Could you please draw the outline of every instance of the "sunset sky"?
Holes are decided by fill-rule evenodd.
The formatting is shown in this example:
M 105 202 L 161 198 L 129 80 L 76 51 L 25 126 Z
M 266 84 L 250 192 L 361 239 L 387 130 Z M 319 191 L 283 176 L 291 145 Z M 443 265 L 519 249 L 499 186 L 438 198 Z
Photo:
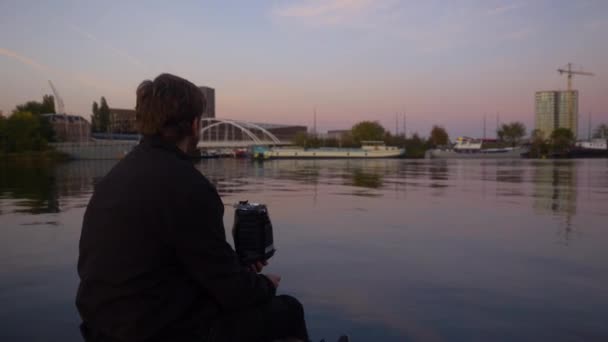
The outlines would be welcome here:
M 313 109 L 317 108 L 319 130 L 347 128 L 364 119 L 377 120 L 390 130 L 395 130 L 395 113 L 407 113 L 408 133 L 415 131 L 427 136 L 432 124 L 442 124 L 452 136 L 465 135 L 481 136 L 484 112 L 488 118 L 488 132 L 493 129 L 498 111 L 502 121 L 523 121 L 530 131 L 533 127 L 535 90 L 565 89 L 567 80 L 555 70 L 569 62 L 597 76 L 574 78 L 575 88 L 580 89 L 581 132 L 586 134 L 587 114 L 591 111 L 594 123 L 608 122 L 608 0 L 439 1 L 349 0 L 251 1 L 24 1 L 0 0 L 0 108 L 6 115 L 17 104 L 51 92 L 46 80 L 51 79 L 62 95 L 68 112 L 89 117 L 93 101 L 105 95 L 111 107 L 132 108 L 135 103 L 134 92 L 139 82 L 163 72 L 175 73 L 197 84 L 216 88 L 217 116 L 259 122 L 312 125 Z

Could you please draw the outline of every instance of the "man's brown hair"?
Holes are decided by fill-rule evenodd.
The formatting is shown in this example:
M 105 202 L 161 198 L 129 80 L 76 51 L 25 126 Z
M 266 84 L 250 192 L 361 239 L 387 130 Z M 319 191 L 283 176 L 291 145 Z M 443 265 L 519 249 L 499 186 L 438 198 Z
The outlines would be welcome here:
M 187 80 L 174 75 L 165 73 L 156 77 L 153 81 L 145 80 L 138 87 L 136 93 L 137 98 L 136 109 L 136 125 L 139 132 L 145 136 L 158 135 L 168 142 L 175 143 L 192 134 L 192 123 L 196 118 L 200 118 L 206 107 L 206 100 L 204 94 L 192 83 Z

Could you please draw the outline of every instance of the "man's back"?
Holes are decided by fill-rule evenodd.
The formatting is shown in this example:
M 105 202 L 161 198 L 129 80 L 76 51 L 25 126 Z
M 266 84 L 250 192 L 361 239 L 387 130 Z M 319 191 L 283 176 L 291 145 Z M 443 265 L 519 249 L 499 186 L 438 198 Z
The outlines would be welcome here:
M 193 166 L 184 152 L 194 149 L 199 140 L 200 118 L 205 107 L 204 96 L 193 83 L 173 75 L 161 74 L 153 81 L 144 81 L 138 86 L 136 112 L 138 131 L 146 138 L 124 160 L 120 161 L 96 187 L 85 214 L 80 242 L 78 272 L 81 279 L 76 304 L 83 321 L 82 330 L 86 341 L 211 341 L 266 341 L 286 337 L 298 337 L 307 341 L 307 334 L 302 306 L 295 298 L 275 295 L 280 276 L 259 274 L 263 260 L 252 267 L 242 265 L 226 239 L 223 223 L 223 205 L 215 189 Z
M 123 160 L 97 185 L 84 217 L 78 268 L 81 281 L 77 298 L 77 306 L 83 318 L 85 328 L 109 338 L 128 341 L 142 341 L 171 338 L 178 334 L 205 334 L 206 325 L 221 315 L 268 301 L 276 293 L 272 283 L 265 277 L 252 272 L 240 265 L 234 252 L 226 241 L 222 220 L 223 205 L 213 186 L 195 169 L 185 155 L 175 147 L 150 137 Z
M 78 268 L 82 280 L 76 302 L 84 318 L 106 334 L 111 333 L 121 338 L 144 340 L 179 322 L 182 316 L 193 308 L 197 301 L 207 301 L 202 305 L 207 310 L 214 311 L 212 302 L 204 298 L 200 288 L 179 263 L 171 242 L 171 226 L 179 220 L 179 216 L 184 209 L 179 207 L 188 188 L 197 188 L 208 193 L 206 205 L 218 210 L 203 210 L 208 213 L 216 213 L 220 218 L 200 217 L 201 229 L 205 229 L 203 222 L 221 221 L 222 206 L 220 201 L 211 189 L 204 189 L 206 181 L 192 166 L 188 161 L 181 158 L 178 152 L 158 142 L 144 142 L 116 166 L 97 186 L 85 215 L 80 245 L 80 256 Z

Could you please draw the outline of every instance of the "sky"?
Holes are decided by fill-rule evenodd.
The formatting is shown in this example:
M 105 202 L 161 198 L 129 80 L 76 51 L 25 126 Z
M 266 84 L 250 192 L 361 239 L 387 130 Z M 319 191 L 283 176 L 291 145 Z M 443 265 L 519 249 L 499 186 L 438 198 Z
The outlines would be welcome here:
M 140 81 L 168 72 L 216 89 L 216 116 L 224 118 L 273 123 L 311 125 L 316 107 L 318 131 L 349 128 L 360 120 L 377 120 L 394 133 L 396 115 L 400 132 L 405 112 L 408 134 L 416 132 L 426 136 L 434 124 L 445 126 L 451 136 L 465 135 L 482 136 L 484 115 L 487 119 L 488 137 L 493 133 L 498 112 L 501 122 L 523 121 L 531 132 L 534 124 L 534 91 L 566 89 L 566 78 L 558 74 L 557 69 L 572 61 L 578 69 L 596 73 L 594 77 L 575 77 L 574 85 L 580 92 L 581 131 L 586 131 L 588 113 L 594 123 L 608 122 L 608 1 L 602 0 L 448 0 L 405 1 L 389 0 L 185 1 L 68 1 L 0 0 L 0 108 L 6 115 L 18 104 L 52 93 L 47 81 L 51 79 L 64 100 L 67 112 L 89 118 L 93 101 L 104 95 L 112 108 L 134 108 L 135 90 Z

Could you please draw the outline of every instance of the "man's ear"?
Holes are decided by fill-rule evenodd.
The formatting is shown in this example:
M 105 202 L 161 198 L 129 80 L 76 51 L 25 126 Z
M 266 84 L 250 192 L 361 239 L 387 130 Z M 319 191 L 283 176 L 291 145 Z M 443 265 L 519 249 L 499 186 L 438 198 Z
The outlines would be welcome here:
M 192 123 L 192 135 L 197 137 L 201 128 L 201 122 L 200 118 L 195 118 Z

